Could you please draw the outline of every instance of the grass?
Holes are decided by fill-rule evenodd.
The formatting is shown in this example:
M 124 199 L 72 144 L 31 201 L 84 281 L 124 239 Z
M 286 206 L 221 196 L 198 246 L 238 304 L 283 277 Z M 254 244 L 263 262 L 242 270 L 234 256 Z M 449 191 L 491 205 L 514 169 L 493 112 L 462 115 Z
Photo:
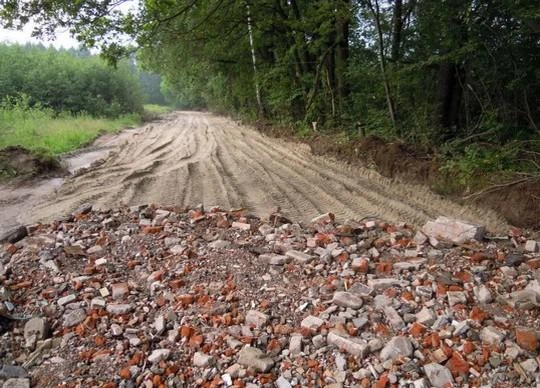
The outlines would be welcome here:
M 165 114 L 170 112 L 174 109 L 170 108 L 172 107 L 154 104 L 145 104 L 144 107 L 144 111 L 147 113 L 156 115 Z
M 51 155 L 58 155 L 81 147 L 89 143 L 102 133 L 115 133 L 126 127 L 136 125 L 141 120 L 137 114 L 125 115 L 114 119 L 102 118 L 95 118 L 85 114 L 73 115 L 65 114 L 57 115 L 49 109 L 14 106 L 0 106 L 0 149 L 10 146 L 18 145 L 35 152 L 45 152 Z

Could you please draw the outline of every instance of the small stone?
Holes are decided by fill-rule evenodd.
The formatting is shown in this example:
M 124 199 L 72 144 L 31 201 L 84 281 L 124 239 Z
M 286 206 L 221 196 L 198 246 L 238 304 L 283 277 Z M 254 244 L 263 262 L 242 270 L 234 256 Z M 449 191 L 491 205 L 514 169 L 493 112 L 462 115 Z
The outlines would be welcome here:
M 259 259 L 263 262 L 267 264 L 279 266 L 280 265 L 284 265 L 292 261 L 292 258 L 288 256 L 275 254 L 260 254 Z
M 69 295 L 62 297 L 57 300 L 57 304 L 60 306 L 62 306 L 72 302 L 76 300 L 76 295 L 74 294 L 69 294 Z
M 99 297 L 96 297 L 91 300 L 90 305 L 91 309 L 105 308 L 106 304 L 106 302 L 103 298 Z
M 486 304 L 491 303 L 493 299 L 492 296 L 491 292 L 488 287 L 487 288 L 484 284 L 474 288 L 473 290 L 474 294 L 477 299 L 479 303 Z
M 170 354 L 170 349 L 162 348 L 161 349 L 157 349 L 153 350 L 151 354 L 148 357 L 148 361 L 152 363 L 158 363 L 163 360 L 167 360 L 169 358 Z
M 422 378 L 415 380 L 413 383 L 413 387 L 416 388 L 428 388 L 428 386 L 424 378 Z
M 426 235 L 451 241 L 458 244 L 464 243 L 471 240 L 482 240 L 486 229 L 482 226 L 472 224 L 442 216 L 440 216 L 434 221 L 428 221 L 422 229 Z
M 338 306 L 351 308 L 356 310 L 361 308 L 363 304 L 362 298 L 354 294 L 347 292 L 340 291 L 335 293 L 333 297 L 332 302 Z
M 245 319 L 245 323 L 250 326 L 252 327 L 259 328 L 263 327 L 268 321 L 269 317 L 265 314 L 255 310 L 251 310 L 247 312 Z
M 300 335 L 292 335 L 290 339 L 289 348 L 290 355 L 294 357 L 298 355 L 302 352 L 302 336 Z
M 123 331 L 122 327 L 119 325 L 114 323 L 110 325 L 111 334 L 116 337 L 122 335 Z
M 87 250 L 87 254 L 91 255 L 98 256 L 98 257 L 104 254 L 104 250 L 102 246 L 98 245 L 95 245 Z
M 416 314 L 416 320 L 417 322 L 427 326 L 431 326 L 435 321 L 437 319 L 437 315 L 429 308 L 425 306 L 424 306 L 421 311 Z
M 357 338 L 348 336 L 340 335 L 333 332 L 329 332 L 327 339 L 327 344 L 336 346 L 339 349 L 343 349 L 348 353 L 354 356 L 364 357 L 368 355 L 370 350 L 368 344 L 360 342 Z
M 125 296 L 129 294 L 129 288 L 128 284 L 124 282 L 125 283 L 118 283 L 114 284 L 111 286 L 112 294 L 112 298 L 115 300 L 119 299 L 123 299 Z
M 29 376 L 28 372 L 24 368 L 20 366 L 4 364 L 5 365 L 1 365 L 0 372 L 0 380 L 14 378 L 28 378 Z
M 538 252 L 540 247 L 539 246 L 538 242 L 534 240 L 527 240 L 524 247 L 525 251 L 534 253 Z
M 449 369 L 443 366 L 436 363 L 431 363 L 424 366 L 424 370 L 427 377 L 431 385 L 436 388 L 442 388 L 450 386 L 453 386 L 454 382 L 452 375 Z
M 3 388 L 30 388 L 30 380 L 27 378 L 11 378 L 7 380 L 3 383 Z
M 409 338 L 402 336 L 396 336 L 391 339 L 381 351 L 380 358 L 383 362 L 390 359 L 393 360 L 401 356 L 406 357 L 410 357 L 413 353 L 413 347 L 411 342 Z
M 203 368 L 209 366 L 213 361 L 213 357 L 209 355 L 205 354 L 201 352 L 196 352 L 193 357 L 193 363 L 195 366 Z
M 367 283 L 368 287 L 369 287 L 376 291 L 384 290 L 391 287 L 397 286 L 401 284 L 400 280 L 395 278 L 381 278 L 377 279 L 368 279 Z
M 421 245 L 425 244 L 428 240 L 428 238 L 425 234 L 418 230 L 414 237 L 414 241 L 417 245 Z
M 300 264 L 307 264 L 312 261 L 314 257 L 308 254 L 298 251 L 294 250 L 290 250 L 286 252 L 286 256 L 290 257 L 291 258 L 295 261 Z
M 110 294 L 109 290 L 105 287 L 104 287 L 99 290 L 101 296 L 105 298 L 106 297 L 110 295 Z
M 308 316 L 302 320 L 300 326 L 303 328 L 307 328 L 313 330 L 318 330 L 325 322 L 325 321 L 317 317 L 313 316 Z
M 47 321 L 43 318 L 32 318 L 24 325 L 24 336 L 26 340 L 35 335 L 36 341 L 42 340 L 46 338 L 48 332 L 48 328 Z
M 493 326 L 489 326 L 482 329 L 480 333 L 480 338 L 484 344 L 497 345 L 501 344 L 507 334 L 502 330 Z
M 84 309 L 80 308 L 72 311 L 66 314 L 64 314 L 63 319 L 63 326 L 64 328 L 68 328 L 76 325 L 84 321 L 85 320 L 87 315 Z
M 453 333 L 454 336 L 460 336 L 466 333 L 469 329 L 470 328 L 467 321 L 465 319 L 464 321 L 458 322 L 454 324 L 454 327 L 455 329 Z
M 123 315 L 131 312 L 133 308 L 134 307 L 130 304 L 108 304 L 106 308 L 106 311 L 112 315 Z
M 165 319 L 163 315 L 159 315 L 155 320 L 154 322 L 154 326 L 157 335 L 161 335 L 165 329 Z
M 105 265 L 107 263 L 107 259 L 103 258 L 98 258 L 100 259 L 95 260 L 95 264 L 96 268 L 98 266 Z
M 536 371 L 538 368 L 538 363 L 534 358 L 530 358 L 520 363 L 520 365 L 523 369 L 526 372 L 531 375 L 533 375 Z
M 323 335 L 319 334 L 320 335 L 317 335 L 312 338 L 312 342 L 316 349 L 318 349 L 326 345 L 326 339 Z
M 395 331 L 399 331 L 405 327 L 405 323 L 402 318 L 394 308 L 390 306 L 387 306 L 383 308 L 384 315 L 385 313 L 386 318 L 390 325 Z
M 248 346 L 244 346 L 239 353 L 238 363 L 246 367 L 251 368 L 259 372 L 265 373 L 269 371 L 274 365 L 274 361 L 270 358 L 265 355 L 260 349 Z
M 330 224 L 334 222 L 335 218 L 334 214 L 332 213 L 324 213 L 326 214 L 322 214 L 316 217 L 311 220 L 311 224 Z
M 231 242 L 230 241 L 222 240 L 218 240 L 214 241 L 207 245 L 212 249 L 219 250 L 228 248 L 231 244 Z
M 512 267 L 504 266 L 502 267 L 499 268 L 499 269 L 504 276 L 508 278 L 513 279 L 516 277 L 517 277 L 518 273 L 516 269 Z
M 450 306 L 453 306 L 457 304 L 464 304 L 467 302 L 467 298 L 465 293 L 461 291 L 448 291 L 447 293 L 448 301 Z
M 250 231 L 251 229 L 251 225 L 247 223 L 237 222 L 233 222 L 232 224 L 232 228 L 239 229 L 245 231 Z
M 280 376 L 275 382 L 277 388 L 292 388 L 292 386 L 289 381 L 282 376 Z
M 0 244 L 6 242 L 14 244 L 15 243 L 23 239 L 24 238 L 28 235 L 28 231 L 26 227 L 24 226 L 19 226 L 15 228 L 8 231 L 1 235 L 0 236 Z
M 351 264 L 351 267 L 354 271 L 362 273 L 367 273 L 369 269 L 369 260 L 366 258 L 360 257 L 356 257 L 358 258 L 354 258 Z

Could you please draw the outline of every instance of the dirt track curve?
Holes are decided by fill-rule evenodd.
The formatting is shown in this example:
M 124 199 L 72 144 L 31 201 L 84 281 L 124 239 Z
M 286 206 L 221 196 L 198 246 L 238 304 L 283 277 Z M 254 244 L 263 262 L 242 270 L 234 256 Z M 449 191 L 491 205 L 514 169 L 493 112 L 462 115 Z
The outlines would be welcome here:
M 105 208 L 120 204 L 158 203 L 164 205 L 188 206 L 202 203 L 206 206 L 219 205 L 225 208 L 246 207 L 265 217 L 279 205 L 283 213 L 293 219 L 305 221 L 320 213 L 331 211 L 340 219 L 376 216 L 393 222 L 404 221 L 419 226 L 429 219 L 441 214 L 482 223 L 494 231 L 506 225 L 504 221 L 493 212 L 458 205 L 443 199 L 421 186 L 405 184 L 385 178 L 372 170 L 350 166 L 324 158 L 312 155 L 307 145 L 291 143 L 266 137 L 251 128 L 239 125 L 231 120 L 206 113 L 175 112 L 160 121 L 123 133 L 123 143 L 115 147 L 103 163 L 85 172 L 67 179 L 55 193 L 46 197 L 42 203 L 34 204 L 32 210 L 19 216 L 21 222 L 51 219 L 66 213 L 87 202 Z

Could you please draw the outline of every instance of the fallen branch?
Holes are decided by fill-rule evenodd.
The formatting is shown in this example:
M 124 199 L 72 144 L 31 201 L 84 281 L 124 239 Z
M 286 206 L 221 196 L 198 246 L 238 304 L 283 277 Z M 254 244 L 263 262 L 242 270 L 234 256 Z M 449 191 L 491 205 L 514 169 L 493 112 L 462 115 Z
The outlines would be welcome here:
M 496 191 L 503 188 L 515 185 L 521 183 L 534 180 L 540 178 L 537 176 L 530 176 L 530 175 L 525 178 L 521 178 L 517 180 L 501 184 L 493 185 L 481 190 L 471 194 L 463 197 L 463 199 L 467 200 L 473 198 L 486 194 Z

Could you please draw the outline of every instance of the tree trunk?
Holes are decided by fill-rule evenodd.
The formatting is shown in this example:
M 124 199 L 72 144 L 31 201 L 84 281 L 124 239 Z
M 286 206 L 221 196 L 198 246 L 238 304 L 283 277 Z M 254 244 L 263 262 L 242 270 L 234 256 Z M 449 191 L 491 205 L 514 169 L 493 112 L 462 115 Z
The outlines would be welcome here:
M 347 17 L 338 17 L 336 24 L 336 27 L 338 44 L 336 52 L 336 68 L 337 90 L 340 112 L 344 109 L 343 104 L 350 91 L 346 76 L 347 72 L 350 53 L 349 46 L 349 28 L 350 20 L 348 14 Z M 348 12 L 350 12 L 350 0 L 343 0 Z
M 393 16 L 392 29 L 392 37 L 391 60 L 393 63 L 398 62 L 400 57 L 400 49 L 402 36 L 403 20 L 402 13 L 403 15 L 403 5 L 402 0 L 395 0 Z
M 384 54 L 384 45 L 383 34 L 381 29 L 380 14 L 378 0 L 374 0 L 373 4 L 371 0 L 367 0 L 367 4 L 373 16 L 375 21 L 378 38 L 379 60 L 383 81 L 387 103 L 390 118 L 392 125 L 395 131 L 397 128 L 396 117 L 396 113 L 393 98 L 391 92 L 390 84 L 387 76 L 386 67 L 386 62 Z
M 439 65 L 438 80 L 438 91 L 439 123 L 443 128 L 448 129 L 456 128 L 459 124 L 459 117 L 462 94 L 462 89 L 460 79 L 463 74 L 463 69 L 454 63 L 444 62 Z

